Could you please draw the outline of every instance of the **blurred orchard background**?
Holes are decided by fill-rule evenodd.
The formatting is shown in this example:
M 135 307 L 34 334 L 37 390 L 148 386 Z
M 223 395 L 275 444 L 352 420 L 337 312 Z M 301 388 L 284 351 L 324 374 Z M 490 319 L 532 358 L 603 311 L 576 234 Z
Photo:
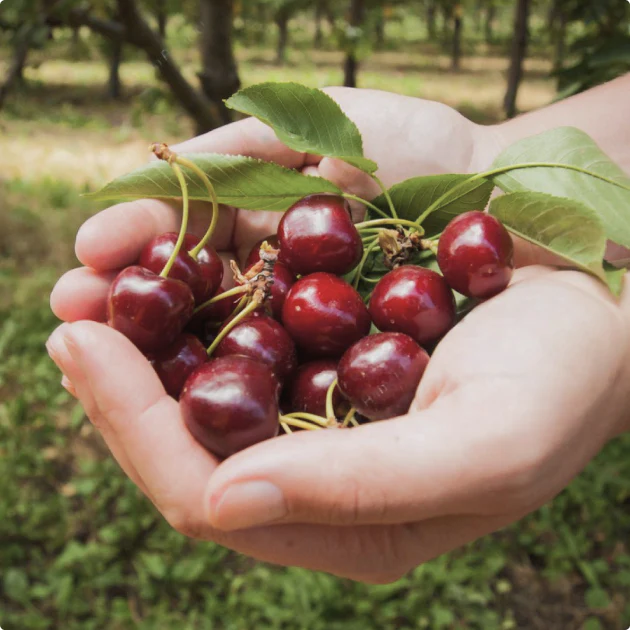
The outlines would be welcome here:
M 73 237 L 81 221 L 99 209 L 79 196 L 146 161 L 149 141 L 174 142 L 230 121 L 221 101 L 241 86 L 267 80 L 296 80 L 314 86 L 341 84 L 383 89 L 449 103 L 477 122 L 492 123 L 570 95 L 630 70 L 630 5 L 624 0 L 3 0 L 0 9 L 0 624 L 6 630 L 62 629 L 294 630 L 484 629 L 619 630 L 630 624 L 630 436 L 614 443 L 553 503 L 503 532 L 423 566 L 393 585 L 370 587 L 296 569 L 284 569 L 255 563 L 212 544 L 192 542 L 173 532 L 114 464 L 74 401 L 59 386 L 59 374 L 44 352 L 44 341 L 57 322 L 49 310 L 48 295 L 56 277 L 74 264 Z

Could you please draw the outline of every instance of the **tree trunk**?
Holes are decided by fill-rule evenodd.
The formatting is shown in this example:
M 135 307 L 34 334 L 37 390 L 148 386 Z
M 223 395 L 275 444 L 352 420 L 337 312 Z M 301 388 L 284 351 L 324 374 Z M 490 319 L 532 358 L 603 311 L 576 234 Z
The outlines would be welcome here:
M 436 17 L 437 7 L 436 0 L 427 0 L 427 6 L 426 4 L 427 13 L 426 11 L 427 31 L 429 40 L 434 41 L 436 38 Z
M 559 17 L 559 21 L 555 35 L 556 40 L 555 42 L 554 65 L 554 70 L 558 71 L 563 68 L 566 51 L 566 40 L 567 18 L 565 14 L 561 13 Z
M 234 56 L 232 34 L 234 0 L 201 0 L 200 9 L 200 21 L 202 25 L 202 30 L 200 41 L 203 70 L 199 75 L 204 93 L 208 99 L 215 104 L 222 123 L 226 124 L 231 122 L 231 114 L 222 101 L 228 98 L 238 90 L 240 85 L 236 61 Z
M 162 40 L 166 40 L 166 33 L 168 17 L 167 11 L 166 0 L 156 0 L 156 14 L 158 25 L 158 31 Z
M 123 44 L 122 40 L 115 40 L 110 42 L 109 72 L 108 87 L 108 93 L 110 98 L 114 100 L 120 100 L 122 93 L 120 74 L 120 68 L 123 56 Z
M 463 21 L 463 9 L 462 5 L 456 5 L 453 14 L 453 22 L 454 26 L 453 30 L 452 49 L 452 63 L 451 67 L 453 71 L 460 71 L 461 52 Z
M 283 65 L 286 61 L 286 55 L 289 38 L 289 32 L 288 28 L 290 15 L 286 9 L 281 8 L 276 15 L 276 24 L 278 28 L 278 35 L 276 55 L 276 61 L 277 65 Z
M 215 102 L 208 100 L 187 81 L 169 55 L 165 53 L 163 42 L 142 17 L 134 0 L 117 0 L 118 8 L 123 28 L 119 29 L 117 23 L 107 23 L 80 12 L 75 14 L 76 18 L 82 20 L 86 25 L 103 34 L 109 33 L 112 38 L 119 36 L 123 37 L 125 41 L 143 50 L 149 59 L 158 69 L 162 78 L 169 86 L 173 95 L 196 123 L 198 132 L 208 131 L 220 126 L 224 120 Z
M 507 117 L 510 118 L 514 117 L 516 113 L 516 103 L 519 86 L 521 82 L 523 74 L 523 65 L 526 53 L 528 40 L 528 23 L 531 0 L 518 0 L 515 12 L 514 29 L 514 38 L 512 43 L 512 47 L 507 89 L 504 101 L 504 110 Z
M 323 27 L 322 23 L 325 15 L 325 8 L 323 0 L 317 0 L 315 7 L 315 25 L 314 48 L 318 49 L 322 48 L 324 35 L 323 34 Z
M 356 54 L 356 44 L 353 42 L 346 56 L 344 71 L 344 86 L 349 87 L 357 87 L 357 78 L 359 63 Z M 350 27 L 360 28 L 363 24 L 365 16 L 365 0 L 351 0 L 349 20 Z
M 486 7 L 484 32 L 485 36 L 485 40 L 487 44 L 491 44 L 494 39 L 494 23 L 496 16 L 496 6 L 494 0 L 488 0 Z
M 39 25 L 35 24 L 27 28 L 21 36 L 17 36 L 14 47 L 13 61 L 9 68 L 4 82 L 0 87 L 0 109 L 2 108 L 12 88 L 18 83 L 23 82 L 23 72 L 27 59 L 31 43 Z
M 383 8 L 379 8 L 378 13 L 376 18 L 375 29 L 375 41 L 376 49 L 381 50 L 385 47 L 385 16 Z

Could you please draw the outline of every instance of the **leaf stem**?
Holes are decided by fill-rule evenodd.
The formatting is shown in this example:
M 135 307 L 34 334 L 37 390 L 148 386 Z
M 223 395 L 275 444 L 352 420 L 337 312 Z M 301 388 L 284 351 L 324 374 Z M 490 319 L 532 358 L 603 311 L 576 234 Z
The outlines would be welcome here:
M 387 188 L 381 180 L 373 173 L 372 177 L 379 186 L 381 188 L 382 192 L 386 199 L 391 213 L 392 217 L 398 218 L 398 216 L 390 194 Z
M 352 194 L 348 193 L 342 193 L 342 196 L 346 199 L 355 201 L 360 203 L 371 209 L 378 214 L 384 218 L 389 218 L 388 215 L 375 205 L 370 202 Z
M 161 278 L 167 278 L 181 250 L 185 237 L 187 229 L 189 213 L 189 196 L 188 187 L 181 169 L 176 163 L 169 163 L 175 174 L 181 187 L 182 195 L 182 219 L 179 236 L 171 255 L 160 274 Z
M 231 330 L 250 314 L 256 310 L 260 306 L 258 302 L 252 301 L 246 308 L 232 319 L 229 323 L 225 325 L 224 329 L 220 332 L 207 351 L 208 356 L 211 356 L 224 338 L 228 335 Z
M 215 231 L 218 222 L 220 211 L 218 198 L 214 187 L 206 174 L 195 164 L 191 161 L 178 155 L 173 160 L 180 165 L 190 169 L 200 178 L 207 189 L 213 208 L 212 217 L 210 225 L 204 236 L 194 249 L 189 252 L 192 258 L 196 259 L 199 253 L 211 239 Z

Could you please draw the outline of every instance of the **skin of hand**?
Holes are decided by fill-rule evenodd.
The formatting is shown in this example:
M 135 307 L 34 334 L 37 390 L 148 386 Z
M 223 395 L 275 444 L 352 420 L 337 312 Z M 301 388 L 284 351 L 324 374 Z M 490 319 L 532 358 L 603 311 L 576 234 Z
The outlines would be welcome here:
M 87 221 L 77 236 L 76 252 L 84 267 L 64 275 L 50 297 L 54 312 L 65 321 L 50 337 L 47 348 L 64 375 L 63 384 L 77 396 L 124 471 L 135 482 L 176 530 L 190 537 L 212 540 L 263 561 L 318 570 L 369 583 L 391 582 L 419 564 L 512 523 L 552 499 L 613 438 L 630 428 L 630 292 L 617 303 L 597 281 L 583 274 L 536 265 L 518 270 L 508 291 L 477 308 L 442 341 L 434 355 L 407 416 L 346 431 L 296 433 L 256 445 L 221 464 L 193 440 L 183 423 L 177 402 L 169 398 L 148 362 L 126 338 L 104 325 L 106 292 L 118 269 L 134 263 L 142 247 L 156 235 L 179 228 L 179 212 L 170 205 L 156 200 L 116 205 Z M 329 92 L 362 130 L 367 156 L 382 161 L 383 128 L 391 148 L 379 174 L 387 185 L 421 173 L 470 172 L 485 168 L 501 148 L 495 128 L 477 127 L 446 106 L 383 93 L 334 89 Z M 181 152 L 210 151 L 247 154 L 331 178 L 348 192 L 369 198 L 378 191 L 354 170 L 331 160 L 295 153 L 282 146 L 269 129 L 249 119 L 221 129 L 175 148 Z M 214 243 L 226 255 L 242 258 L 256 240 L 274 231 L 280 216 L 225 208 Z M 197 207 L 190 230 L 203 234 L 209 214 Z

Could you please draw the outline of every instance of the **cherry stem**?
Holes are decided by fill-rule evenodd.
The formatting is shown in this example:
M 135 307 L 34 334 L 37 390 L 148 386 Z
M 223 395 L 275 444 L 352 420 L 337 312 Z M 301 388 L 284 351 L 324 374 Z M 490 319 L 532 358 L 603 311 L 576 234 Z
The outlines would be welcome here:
M 372 210 L 384 218 L 389 218 L 388 215 L 375 205 L 365 200 L 358 196 L 347 193 L 342 193 L 343 197 L 348 200 L 352 200 L 360 203 L 364 205 Z
M 431 252 L 435 255 L 437 255 L 439 246 L 439 240 L 423 239 L 421 243 L 422 248 Z
M 232 329 L 250 314 L 256 310 L 261 305 L 256 301 L 252 301 L 246 308 L 232 319 L 229 323 L 225 325 L 224 329 L 220 332 L 207 351 L 208 356 L 211 356 L 219 345 Z
M 363 231 L 367 228 L 389 225 L 398 225 L 411 228 L 424 234 L 424 231 L 418 223 L 404 219 L 394 218 L 389 218 L 387 219 L 381 219 L 368 221 L 357 224 L 355 226 L 358 230 Z
M 333 399 L 334 391 L 338 385 L 338 379 L 335 379 L 328 388 L 326 398 L 326 414 L 327 418 L 328 426 L 337 426 L 337 421 L 334 408 Z
M 280 424 L 282 428 L 285 432 L 287 434 L 292 434 L 293 432 L 289 425 L 286 424 L 286 422 L 281 421 Z
M 287 416 L 280 416 L 280 420 L 281 424 L 285 424 L 289 427 L 299 428 L 307 430 L 321 430 L 323 427 L 298 419 Z
M 176 163 L 169 161 L 169 164 L 173 170 L 179 182 L 182 193 L 182 220 L 178 238 L 172 253 L 165 266 L 160 274 L 161 278 L 167 278 L 174 264 L 176 259 L 180 252 L 186 235 L 189 213 L 189 196 L 188 187 L 186 183 L 185 178 L 181 169 Z
M 356 408 L 352 407 L 347 414 L 344 419 L 342 425 L 342 427 L 346 428 L 352 423 L 354 427 L 355 426 L 359 426 L 358 423 L 355 418 Z
M 359 284 L 363 269 L 371 252 L 379 246 L 379 241 L 380 240 L 376 239 L 365 249 L 363 257 L 358 266 L 355 272 L 355 276 L 353 280 L 353 286 L 356 290 Z
M 305 420 L 318 425 L 325 429 L 330 425 L 326 419 L 316 415 L 304 412 L 293 412 L 295 413 L 285 414 L 284 418 Z
M 212 217 L 210 225 L 203 238 L 189 253 L 195 260 L 200 252 L 211 239 L 218 223 L 220 211 L 219 207 L 219 203 L 215 188 L 204 171 L 191 161 L 178 155 L 177 154 L 174 161 L 179 164 L 191 170 L 201 179 L 207 190 L 213 207 Z
M 372 177 L 379 186 L 381 188 L 382 192 L 386 199 L 391 213 L 392 217 L 398 218 L 398 216 L 390 194 L 388 190 L 382 181 L 373 173 Z
M 249 291 L 249 288 L 246 286 L 240 286 L 229 290 L 221 294 L 215 296 L 198 307 L 194 309 L 193 315 L 198 313 L 203 310 L 207 307 L 230 297 L 245 293 Z

